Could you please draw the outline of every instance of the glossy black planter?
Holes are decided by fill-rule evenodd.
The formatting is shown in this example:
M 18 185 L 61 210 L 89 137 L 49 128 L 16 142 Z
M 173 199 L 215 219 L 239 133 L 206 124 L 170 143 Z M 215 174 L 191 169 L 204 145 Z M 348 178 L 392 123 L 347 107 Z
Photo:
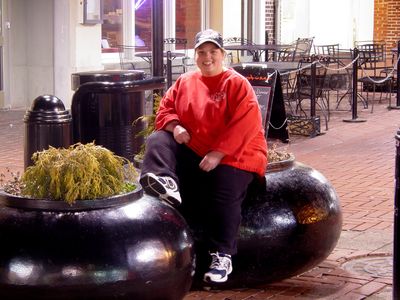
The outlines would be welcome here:
M 300 274 L 316 266 L 326 258 L 334 248 L 339 238 L 342 227 L 342 215 L 338 197 L 333 187 L 321 173 L 310 167 L 291 159 L 287 161 L 269 164 L 266 176 L 266 189 L 261 191 L 245 200 L 242 213 L 243 217 L 238 240 L 238 254 L 233 257 L 233 271 L 227 283 L 219 284 L 218 288 L 247 287 L 277 281 Z M 202 285 L 201 280 L 202 273 L 209 264 L 203 250 L 197 254 L 199 269 L 195 280 L 196 284 Z M 201 242 L 197 245 L 196 252 L 203 248 Z
M 105 199 L 78 201 L 74 207 L 60 201 L 39 200 L 16 197 L 0 192 L 0 299 L 172 299 L 182 299 L 192 285 L 194 258 L 193 239 L 185 221 L 176 210 L 152 197 L 145 196 L 140 188 L 138 191 Z

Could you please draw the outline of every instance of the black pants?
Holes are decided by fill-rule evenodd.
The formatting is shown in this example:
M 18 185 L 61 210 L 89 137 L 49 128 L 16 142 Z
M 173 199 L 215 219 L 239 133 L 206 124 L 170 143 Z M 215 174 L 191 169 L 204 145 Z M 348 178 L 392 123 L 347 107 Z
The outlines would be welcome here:
M 252 173 L 229 166 L 220 164 L 214 170 L 207 172 L 200 170 L 199 165 L 202 158 L 185 145 L 177 144 L 171 133 L 164 131 L 155 131 L 147 140 L 146 151 L 141 172 L 144 174 L 150 172 L 160 176 L 168 176 L 172 178 L 178 183 L 182 199 L 182 205 L 178 208 L 187 221 L 191 228 L 203 232 L 208 245 L 209 251 L 213 252 L 217 251 L 233 255 L 237 250 L 236 240 L 241 219 L 241 205 L 246 196 L 248 187 L 256 176 Z

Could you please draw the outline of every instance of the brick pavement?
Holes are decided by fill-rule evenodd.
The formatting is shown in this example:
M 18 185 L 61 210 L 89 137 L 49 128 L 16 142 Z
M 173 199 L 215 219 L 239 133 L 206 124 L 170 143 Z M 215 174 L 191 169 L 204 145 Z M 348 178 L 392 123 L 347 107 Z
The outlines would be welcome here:
M 394 137 L 399 127 L 400 110 L 386 110 L 387 102 L 375 105 L 373 113 L 366 109 L 359 108 L 359 118 L 367 121 L 362 123 L 345 123 L 342 119 L 351 119 L 351 112 L 347 110 L 332 111 L 329 130 L 314 138 L 292 136 L 289 145 L 274 141 L 269 144 L 277 143 L 279 148 L 286 148 L 295 155 L 297 160 L 315 168 L 331 181 L 339 196 L 343 212 L 343 231 L 336 247 L 326 260 L 311 270 L 295 277 L 254 288 L 218 291 L 191 291 L 183 300 L 217 299 L 234 300 L 289 299 L 391 299 L 392 279 L 390 262 L 392 258 L 394 185 L 395 141 Z M 23 110 L 0 111 L 0 172 L 4 172 L 7 167 L 17 171 L 23 171 Z M 368 263 L 358 261 L 365 258 Z M 379 268 L 384 269 L 377 272 Z

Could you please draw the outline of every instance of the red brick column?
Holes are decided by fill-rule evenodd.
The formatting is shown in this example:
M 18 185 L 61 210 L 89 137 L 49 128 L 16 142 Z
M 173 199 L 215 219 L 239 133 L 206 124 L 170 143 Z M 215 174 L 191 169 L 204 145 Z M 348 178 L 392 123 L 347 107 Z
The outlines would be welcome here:
M 389 49 L 396 46 L 396 42 L 400 39 L 400 14 L 398 13 L 400 10 L 400 0 L 375 0 L 374 19 L 374 40 L 382 40 L 386 41 L 388 50 Z
M 275 23 L 274 25 L 275 19 L 275 9 L 274 0 L 265 0 L 265 29 L 268 33 L 268 37 L 269 43 L 274 43 L 275 41 Z

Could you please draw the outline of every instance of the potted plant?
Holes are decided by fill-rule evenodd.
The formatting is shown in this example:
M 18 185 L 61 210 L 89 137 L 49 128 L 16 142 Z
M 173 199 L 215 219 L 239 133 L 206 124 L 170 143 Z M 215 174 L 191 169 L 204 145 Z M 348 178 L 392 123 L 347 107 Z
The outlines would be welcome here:
M 5 299 L 56 299 L 159 299 L 159 295 L 165 295 L 164 299 L 181 300 L 189 290 L 192 282 L 194 259 L 193 240 L 186 222 L 176 210 L 152 197 L 144 195 L 136 179 L 137 173 L 130 162 L 97 145 L 91 144 L 74 144 L 67 149 L 50 148 L 34 154 L 34 165 L 26 169 L 20 178 L 14 175 L 10 182 L 3 182 L 3 189 L 0 193 L 0 239 L 5 241 L 0 249 L 0 298 Z
M 20 180 L 21 186 L 20 193 L 24 196 L 39 199 L 63 200 L 72 206 L 77 200 L 90 200 L 112 196 L 130 192 L 136 190 L 137 173 L 133 165 L 125 158 L 115 155 L 109 150 L 93 143 L 85 144 L 77 143 L 66 149 L 50 147 L 46 150 L 34 153 L 32 157 L 34 165 L 27 167 Z
M 155 129 L 155 125 L 156 113 L 159 107 L 162 96 L 159 94 L 155 93 L 154 95 L 153 93 L 153 107 L 152 114 L 144 115 L 138 118 L 133 122 L 132 126 L 136 126 L 139 122 L 144 122 L 145 124 L 144 129 L 140 131 L 137 135 L 139 137 L 143 137 L 145 142 L 141 145 L 139 153 L 136 154 L 134 158 L 134 162 L 136 167 L 140 168 L 143 160 L 143 158 L 145 151 L 145 143 L 146 139 Z

